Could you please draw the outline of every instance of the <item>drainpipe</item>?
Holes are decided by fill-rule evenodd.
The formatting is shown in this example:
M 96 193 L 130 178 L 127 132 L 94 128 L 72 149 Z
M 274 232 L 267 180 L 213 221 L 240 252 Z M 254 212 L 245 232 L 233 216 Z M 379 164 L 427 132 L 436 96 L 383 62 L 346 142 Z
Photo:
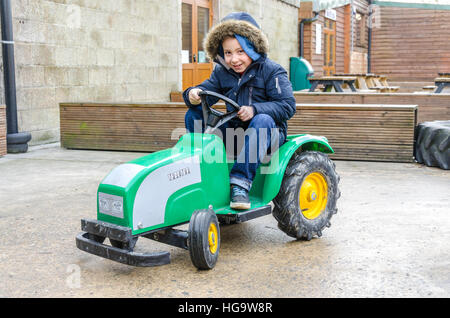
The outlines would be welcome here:
M 368 0 L 369 8 L 369 19 L 368 38 L 368 48 L 367 63 L 368 61 L 367 68 L 367 73 L 371 74 L 371 55 L 372 37 L 372 13 L 373 15 L 372 8 L 372 0 Z
M 7 131 L 7 153 L 25 153 L 28 149 L 28 141 L 31 140 L 31 134 L 27 132 L 18 132 L 17 109 L 16 95 L 15 74 L 14 49 L 12 22 L 11 5 L 10 0 L 0 0 L 1 29 L 2 35 L 3 70 L 4 78 L 4 86 L 6 107 Z
M 312 18 L 304 19 L 302 19 L 299 25 L 300 29 L 300 33 L 299 46 L 300 57 L 303 57 L 304 55 L 304 42 L 303 44 L 304 38 L 304 24 L 307 23 L 311 23 L 317 20 L 319 16 L 319 12 L 314 12 L 314 11 L 312 12 L 316 15 Z

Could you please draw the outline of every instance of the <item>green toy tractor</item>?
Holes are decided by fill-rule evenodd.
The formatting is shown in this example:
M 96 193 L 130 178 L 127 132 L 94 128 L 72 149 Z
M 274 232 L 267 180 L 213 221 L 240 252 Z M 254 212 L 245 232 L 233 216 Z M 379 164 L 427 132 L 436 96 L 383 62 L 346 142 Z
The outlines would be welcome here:
M 334 152 L 326 138 L 306 134 L 289 136 L 284 144 L 260 165 L 250 191 L 251 210 L 234 210 L 229 207 L 230 193 L 229 172 L 235 160 L 227 158 L 223 140 L 211 132 L 221 125 L 235 117 L 240 106 L 226 97 L 213 92 L 203 91 L 201 95 L 205 127 L 205 133 L 191 133 L 183 135 L 173 148 L 158 151 L 118 166 L 107 175 L 98 187 L 97 198 L 97 219 L 81 219 L 82 232 L 77 235 L 76 244 L 79 249 L 92 254 L 122 263 L 135 266 L 155 266 L 170 263 L 170 252 L 144 253 L 133 252 L 139 236 L 188 250 L 194 266 L 200 269 L 212 269 L 217 262 L 220 248 L 220 224 L 235 224 L 272 213 L 278 223 L 278 227 L 292 238 L 309 240 L 315 236 L 321 236 L 324 228 L 330 226 L 330 219 L 337 211 L 336 204 L 340 194 L 338 187 L 339 177 L 336 172 L 334 163 L 326 155 Z M 224 113 L 207 105 L 207 96 L 219 97 L 235 109 Z M 174 228 L 186 223 L 190 223 L 187 231 Z M 111 245 L 103 244 L 107 237 Z

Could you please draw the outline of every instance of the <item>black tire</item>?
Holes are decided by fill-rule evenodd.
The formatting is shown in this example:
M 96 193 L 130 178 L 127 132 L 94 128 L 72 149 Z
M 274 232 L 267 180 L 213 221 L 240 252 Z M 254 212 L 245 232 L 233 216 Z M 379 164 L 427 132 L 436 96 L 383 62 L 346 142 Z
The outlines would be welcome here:
M 280 190 L 278 194 L 273 201 L 274 205 L 273 215 L 278 222 L 278 227 L 288 235 L 297 239 L 310 240 L 316 235 L 320 237 L 324 228 L 331 226 L 330 219 L 337 211 L 337 200 L 340 196 L 340 192 L 338 188 L 339 177 L 335 170 L 335 164 L 330 160 L 326 154 L 314 151 L 305 151 L 307 152 L 295 153 L 287 166 Z
M 194 212 L 190 219 L 188 239 L 188 247 L 191 260 L 194 266 L 201 270 L 212 269 L 215 265 L 218 259 L 220 246 L 220 231 L 217 217 L 213 210 L 199 210 Z
M 416 128 L 415 155 L 416 162 L 432 167 L 438 167 L 442 169 L 449 170 L 450 168 L 450 121 L 432 121 L 420 123 Z

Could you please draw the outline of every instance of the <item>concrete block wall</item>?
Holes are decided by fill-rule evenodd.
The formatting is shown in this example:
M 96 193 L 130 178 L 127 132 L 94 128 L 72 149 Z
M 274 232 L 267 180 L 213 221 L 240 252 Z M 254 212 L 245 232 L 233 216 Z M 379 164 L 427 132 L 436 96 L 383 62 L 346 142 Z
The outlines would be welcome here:
M 181 0 L 13 0 L 12 5 L 13 27 L 15 46 L 17 101 L 19 131 L 29 131 L 32 135 L 30 146 L 60 141 L 59 102 L 108 102 L 121 103 L 169 101 L 170 91 L 181 91 Z M 289 71 L 289 57 L 298 55 L 298 0 L 248 0 L 236 1 L 212 0 L 215 19 L 219 20 L 231 11 L 247 11 L 255 17 L 268 37 L 271 47 L 269 57 L 279 63 Z M 2 80 L 0 102 L 4 103 Z
M 298 47 L 298 18 L 300 1 L 288 0 L 258 0 L 236 1 L 228 1 L 222 0 L 217 2 L 214 8 L 215 24 L 221 19 L 231 12 L 244 11 L 252 15 L 259 24 L 268 38 L 270 47 L 268 57 L 283 66 L 289 73 L 289 61 L 290 57 L 299 56 Z
M 88 0 L 13 0 L 12 5 L 13 25 L 15 48 L 17 98 L 19 131 L 28 131 L 33 135 L 29 145 L 33 145 L 59 141 L 59 102 L 135 102 L 168 101 L 170 91 L 179 90 L 181 85 L 181 63 L 179 53 L 181 49 L 181 25 L 178 21 L 181 14 L 181 0 Z M 3 94 L 0 103 L 4 103 Z

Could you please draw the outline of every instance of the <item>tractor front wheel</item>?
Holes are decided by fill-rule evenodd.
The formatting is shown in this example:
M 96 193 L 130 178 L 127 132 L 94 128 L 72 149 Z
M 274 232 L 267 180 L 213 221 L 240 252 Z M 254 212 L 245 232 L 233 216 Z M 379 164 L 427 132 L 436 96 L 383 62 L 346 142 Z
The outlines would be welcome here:
M 217 217 L 213 210 L 199 210 L 194 212 L 190 219 L 188 239 L 188 248 L 193 265 L 199 269 L 212 269 L 215 265 L 218 259 L 220 244 L 220 231 Z
M 278 222 L 278 227 L 288 235 L 295 238 L 309 240 L 316 235 L 320 237 L 324 228 L 331 225 L 330 220 L 333 214 L 337 212 L 336 202 L 340 195 L 338 187 L 339 177 L 335 170 L 335 166 L 325 153 L 313 151 L 305 151 L 307 152 L 295 153 L 287 167 L 285 173 L 279 193 L 273 201 L 274 205 L 273 215 Z

